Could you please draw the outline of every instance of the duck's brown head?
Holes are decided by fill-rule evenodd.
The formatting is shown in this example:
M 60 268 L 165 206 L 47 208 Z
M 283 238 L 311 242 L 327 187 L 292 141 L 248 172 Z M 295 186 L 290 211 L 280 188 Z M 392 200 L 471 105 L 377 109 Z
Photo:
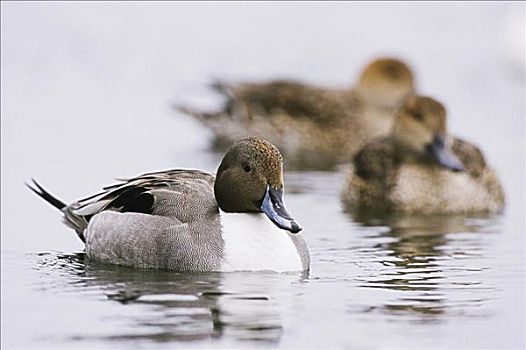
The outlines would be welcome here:
M 283 192 L 284 188 L 282 156 L 277 148 L 269 142 L 260 138 L 248 137 L 234 143 L 225 155 L 218 169 L 214 187 L 215 196 L 219 206 L 223 211 L 240 213 L 261 212 L 265 213 L 273 223 L 280 228 L 295 233 L 300 231 L 301 227 L 288 213 L 283 202 Z
M 400 60 L 393 58 L 380 58 L 369 63 L 364 69 L 360 77 L 357 89 L 356 90 L 359 97 L 367 104 L 389 109 L 398 108 L 403 102 L 406 99 L 414 93 L 414 80 L 411 68 L 405 63 Z
M 431 159 L 440 166 L 455 171 L 460 171 L 464 169 L 463 165 L 453 152 L 449 148 L 446 144 L 447 128 L 446 109 L 441 103 L 429 97 L 419 96 L 413 96 L 407 100 L 405 104 L 398 111 L 392 130 L 391 136 L 401 155 L 422 157 Z

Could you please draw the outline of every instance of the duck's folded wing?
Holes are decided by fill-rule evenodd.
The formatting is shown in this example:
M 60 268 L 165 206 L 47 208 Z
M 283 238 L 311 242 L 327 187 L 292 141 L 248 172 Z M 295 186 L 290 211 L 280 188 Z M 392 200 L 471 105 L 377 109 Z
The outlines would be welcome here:
M 70 205 L 64 210 L 66 223 L 77 231 L 82 238 L 82 233 L 92 218 L 96 215 L 106 211 L 125 213 L 138 213 L 150 215 L 167 217 L 182 222 L 190 222 L 195 219 L 197 208 L 206 212 L 217 212 L 217 204 L 214 197 L 213 188 L 214 177 L 209 174 L 194 170 L 169 170 L 144 174 L 134 178 L 123 180 L 118 184 L 105 187 L 102 192 L 80 200 Z
M 293 81 L 279 80 L 263 84 L 244 84 L 232 89 L 231 96 L 231 106 L 235 103 L 242 103 L 249 112 L 258 114 L 261 116 L 272 116 L 276 114 L 285 113 L 291 118 L 300 119 L 306 119 L 316 123 L 324 125 L 336 123 L 346 117 L 350 112 L 344 102 L 343 96 L 340 92 L 328 89 L 325 89 Z

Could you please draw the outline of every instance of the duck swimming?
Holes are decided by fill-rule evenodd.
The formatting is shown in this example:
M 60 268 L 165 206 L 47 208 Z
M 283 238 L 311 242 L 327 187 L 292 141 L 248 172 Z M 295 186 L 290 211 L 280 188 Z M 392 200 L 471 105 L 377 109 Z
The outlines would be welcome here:
M 204 113 L 179 106 L 180 111 L 195 117 L 214 132 L 216 147 L 221 148 L 246 135 L 255 135 L 265 138 L 280 148 L 289 168 L 301 169 L 305 168 L 330 169 L 339 163 L 350 161 L 355 153 L 368 141 L 375 137 L 387 135 L 390 129 L 394 113 L 404 100 L 414 93 L 413 75 L 410 68 L 402 61 L 392 58 L 376 59 L 365 67 L 355 88 L 341 90 L 327 89 L 289 80 L 280 80 L 263 83 L 248 83 L 229 86 L 223 83 L 217 83 L 212 86 L 226 97 L 226 102 L 219 112 Z
M 475 212 L 497 213 L 503 210 L 505 200 L 503 190 L 496 174 L 487 164 L 481 151 L 475 146 L 461 139 L 448 137 L 446 126 L 446 109 L 441 103 L 429 97 L 415 96 L 410 98 L 398 112 L 389 137 L 376 139 L 367 144 L 354 158 L 349 177 L 342 193 L 342 201 L 351 210 L 365 208 L 379 211 L 430 214 L 466 213 Z
M 87 255 L 90 259 L 113 264 L 144 268 L 167 269 L 181 271 L 237 271 L 241 270 L 308 271 L 310 262 L 309 252 L 302 235 L 300 225 L 289 214 L 283 202 L 284 187 L 281 155 L 277 148 L 266 140 L 250 137 L 236 142 L 226 153 L 218 169 L 216 176 L 196 170 L 171 170 L 147 173 L 104 188 L 102 192 L 67 205 L 47 192 L 36 181 L 29 189 L 63 212 L 65 224 L 74 229 L 85 245 Z

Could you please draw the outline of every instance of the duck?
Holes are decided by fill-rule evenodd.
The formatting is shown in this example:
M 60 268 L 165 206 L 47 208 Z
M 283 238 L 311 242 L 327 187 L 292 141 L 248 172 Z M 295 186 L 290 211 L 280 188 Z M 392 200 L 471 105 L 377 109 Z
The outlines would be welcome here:
M 390 135 L 386 137 L 381 137 L 367 143 L 355 156 L 349 170 L 349 175 L 342 191 L 341 198 L 346 209 L 357 214 L 365 209 L 374 212 L 394 212 L 408 214 L 435 214 L 500 213 L 505 206 L 505 196 L 497 174 L 487 163 L 481 150 L 470 142 L 452 136 L 447 133 L 446 109 L 442 103 L 430 97 L 415 95 L 407 100 L 397 113 Z
M 265 270 L 279 272 L 308 271 L 310 267 L 310 255 L 299 224 L 289 213 L 284 203 L 283 159 L 278 149 L 268 141 L 257 137 L 247 137 L 235 142 L 225 154 L 215 175 L 197 170 L 175 169 L 146 173 L 103 188 L 100 192 L 67 205 L 47 191 L 35 180 L 27 187 L 62 212 L 65 224 L 74 230 L 85 246 L 87 257 L 94 261 L 140 268 L 164 269 L 178 271 L 260 271 Z
M 219 111 L 207 113 L 183 106 L 175 106 L 179 111 L 196 118 L 214 133 L 214 148 L 222 149 L 233 141 L 247 135 L 256 135 L 269 140 L 281 150 L 286 161 L 287 168 L 296 170 L 309 169 L 332 170 L 339 164 L 350 161 L 355 153 L 368 141 L 374 138 L 388 134 L 396 110 L 415 90 L 412 69 L 404 62 L 395 58 L 387 57 L 373 60 L 363 70 L 355 87 L 343 89 L 328 89 L 292 80 L 280 80 L 252 83 L 228 84 L 219 81 L 212 84 L 212 88 L 225 97 L 225 102 Z

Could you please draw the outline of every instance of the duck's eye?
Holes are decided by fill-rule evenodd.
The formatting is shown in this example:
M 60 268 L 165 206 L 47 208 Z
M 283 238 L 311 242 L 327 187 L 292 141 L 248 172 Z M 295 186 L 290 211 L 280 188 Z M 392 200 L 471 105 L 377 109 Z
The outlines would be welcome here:
M 414 119 L 419 121 L 423 121 L 424 117 L 422 113 L 417 111 L 413 113 L 413 117 Z
M 248 163 L 244 163 L 243 166 L 243 170 L 248 173 L 251 171 L 251 168 L 249 164 Z

